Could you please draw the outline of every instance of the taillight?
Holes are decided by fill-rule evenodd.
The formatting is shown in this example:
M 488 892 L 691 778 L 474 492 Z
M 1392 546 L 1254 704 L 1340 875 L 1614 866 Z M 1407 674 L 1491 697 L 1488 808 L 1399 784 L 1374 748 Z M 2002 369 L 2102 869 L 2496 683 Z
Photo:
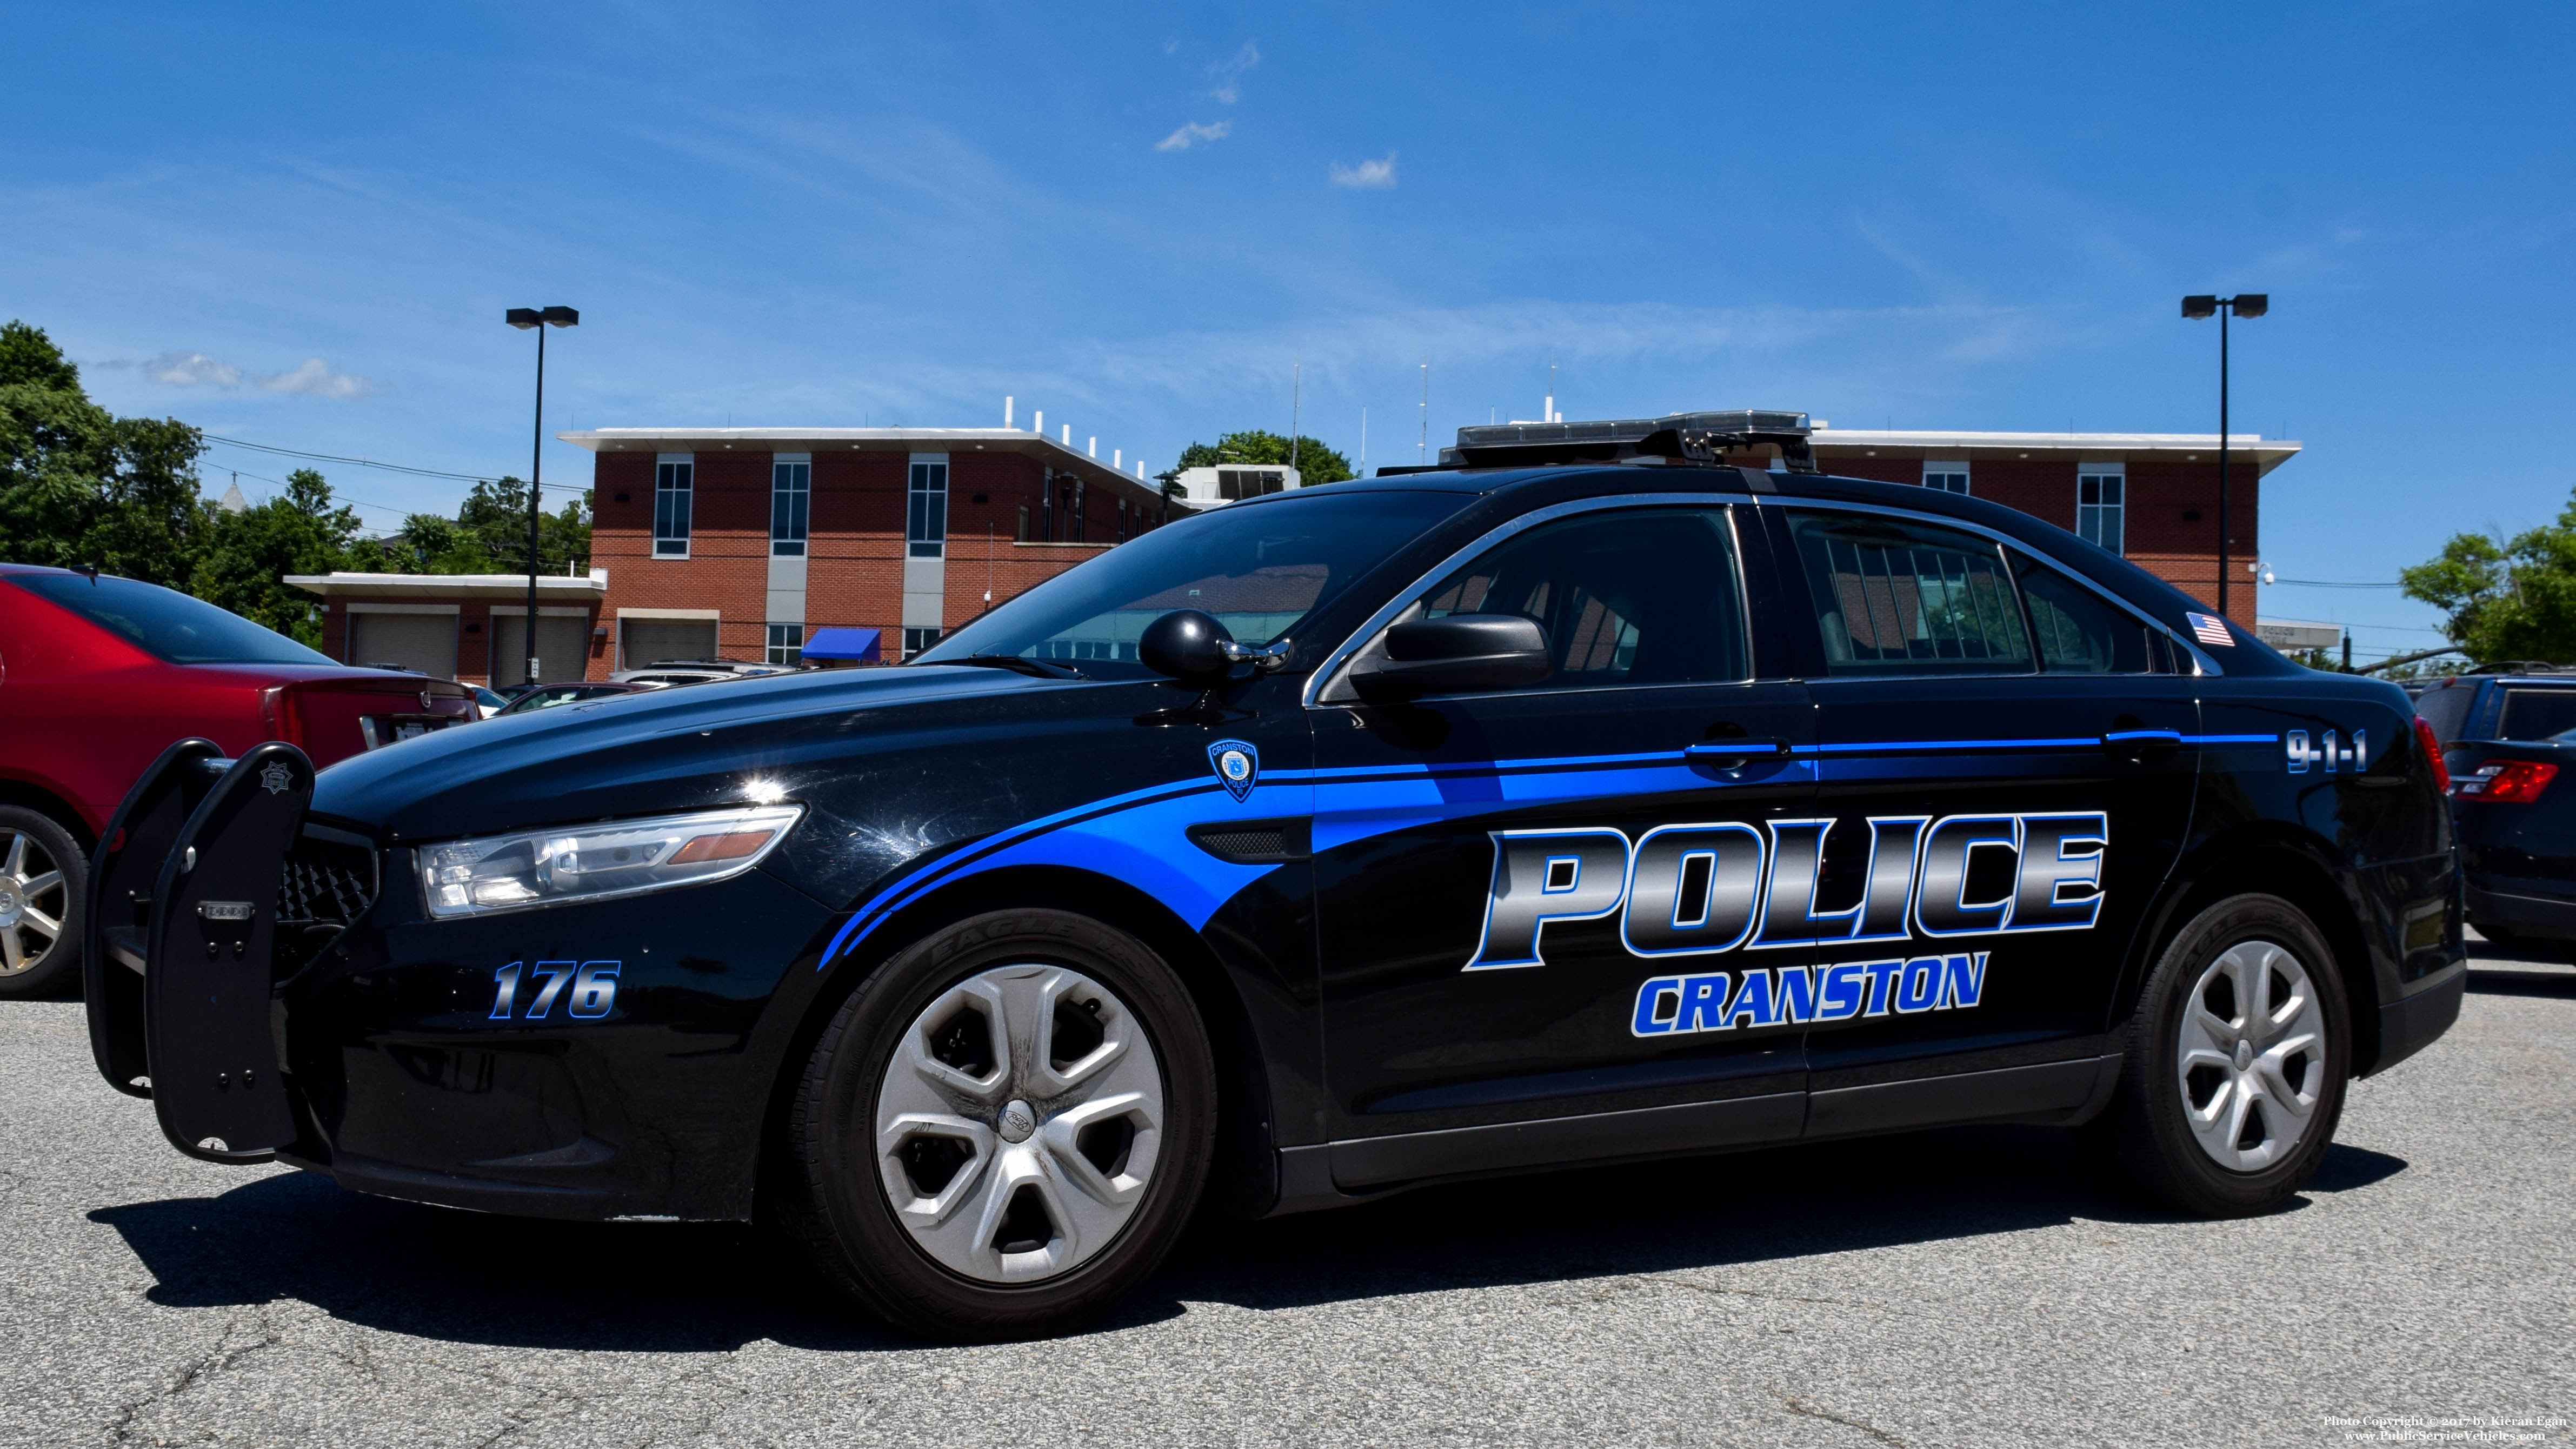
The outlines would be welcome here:
M 2527 803 L 2536 799 L 2558 772 L 2559 766 L 2541 762 L 2518 760 L 2486 764 L 2460 782 L 2457 793 L 2462 797 L 2505 803 Z
M 2431 768 L 2438 791 L 2448 793 L 2451 781 L 2441 744 L 2427 721 L 2419 715 L 2413 721 L 2416 735 Z

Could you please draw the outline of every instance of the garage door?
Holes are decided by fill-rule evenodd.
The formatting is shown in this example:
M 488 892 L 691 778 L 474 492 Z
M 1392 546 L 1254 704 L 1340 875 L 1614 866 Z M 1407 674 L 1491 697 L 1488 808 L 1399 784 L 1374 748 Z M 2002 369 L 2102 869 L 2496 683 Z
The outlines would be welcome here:
M 457 614 L 395 614 L 366 612 L 350 614 L 349 645 L 346 662 L 359 666 L 382 665 L 413 670 L 440 678 L 454 678 L 457 669 Z
M 717 658 L 717 620 L 626 619 L 621 621 L 623 631 L 621 669 L 637 669 L 662 660 L 711 660 Z
M 576 682 L 584 677 L 588 666 L 589 628 L 587 618 L 539 615 L 537 641 L 541 683 Z M 493 686 L 505 688 L 525 682 L 526 615 L 494 613 L 490 623 Z

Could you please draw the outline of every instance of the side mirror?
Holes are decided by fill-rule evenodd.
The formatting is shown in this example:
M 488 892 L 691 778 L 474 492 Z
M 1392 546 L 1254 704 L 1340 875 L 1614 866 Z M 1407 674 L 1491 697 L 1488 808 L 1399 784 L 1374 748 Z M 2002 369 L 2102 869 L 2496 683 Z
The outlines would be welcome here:
M 1229 647 L 1235 642 L 1223 622 L 1197 609 L 1181 609 L 1162 615 L 1147 626 L 1138 640 L 1138 657 L 1148 668 L 1194 687 L 1211 688 L 1223 680 L 1234 662 Z
M 1365 699 L 1402 700 L 1429 694 L 1506 688 L 1544 681 L 1554 670 L 1546 633 L 1536 622 L 1516 615 L 1462 614 L 1396 625 L 1387 632 L 1384 658 L 1371 660 L 1352 671 L 1351 684 Z

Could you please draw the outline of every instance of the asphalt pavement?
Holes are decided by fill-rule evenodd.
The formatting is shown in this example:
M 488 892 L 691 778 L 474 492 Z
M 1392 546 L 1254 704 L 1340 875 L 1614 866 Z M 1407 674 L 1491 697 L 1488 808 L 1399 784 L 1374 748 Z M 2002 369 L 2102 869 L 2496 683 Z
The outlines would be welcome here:
M 2423 1055 L 2353 1089 L 2338 1143 L 2311 1189 L 2277 1216 L 2211 1224 L 2143 1209 L 2089 1174 L 2068 1132 L 1985 1128 L 1441 1188 L 1338 1213 L 1202 1228 L 1138 1302 L 1106 1327 L 1057 1341 L 955 1349 L 896 1339 L 836 1303 L 746 1228 L 527 1222 L 372 1200 L 297 1171 L 200 1165 L 163 1145 L 147 1104 L 114 1094 L 92 1071 L 77 1002 L 0 1003 L 0 1443 L 298 1445 L 1631 1445 L 2336 1444 L 2485 1431 L 2483 1442 L 2568 1442 L 2576 1412 L 2576 969 L 2481 949 L 2460 1025 Z

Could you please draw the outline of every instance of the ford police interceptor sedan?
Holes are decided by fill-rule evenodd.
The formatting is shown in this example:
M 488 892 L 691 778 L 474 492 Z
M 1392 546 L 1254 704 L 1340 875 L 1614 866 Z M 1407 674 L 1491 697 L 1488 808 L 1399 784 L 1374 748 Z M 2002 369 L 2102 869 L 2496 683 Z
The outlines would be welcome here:
M 1621 423 L 1466 429 L 1442 467 L 1240 502 L 1150 532 L 991 611 L 909 665 L 614 697 L 413 740 L 314 773 L 293 746 L 178 743 L 123 805 L 94 874 L 88 996 L 97 1064 L 194 1157 L 288 1163 L 368 1193 L 518 1215 L 777 1221 L 855 1298 L 905 1327 L 950 1338 L 1039 1333 L 1102 1311 L 1145 1278 L 1202 1204 L 1255 1215 L 1321 1208 L 1443 1179 L 1989 1120 L 2087 1125 L 2156 1194 L 2191 1213 L 2261 1213 L 2299 1189 L 2329 1147 L 2347 1082 L 2416 1052 L 2455 1019 L 2464 983 L 2461 919 L 2439 763 L 2395 685 L 2299 669 L 2142 571 L 2030 517 L 1965 496 L 1815 475 L 1800 414 L 1718 413 Z

